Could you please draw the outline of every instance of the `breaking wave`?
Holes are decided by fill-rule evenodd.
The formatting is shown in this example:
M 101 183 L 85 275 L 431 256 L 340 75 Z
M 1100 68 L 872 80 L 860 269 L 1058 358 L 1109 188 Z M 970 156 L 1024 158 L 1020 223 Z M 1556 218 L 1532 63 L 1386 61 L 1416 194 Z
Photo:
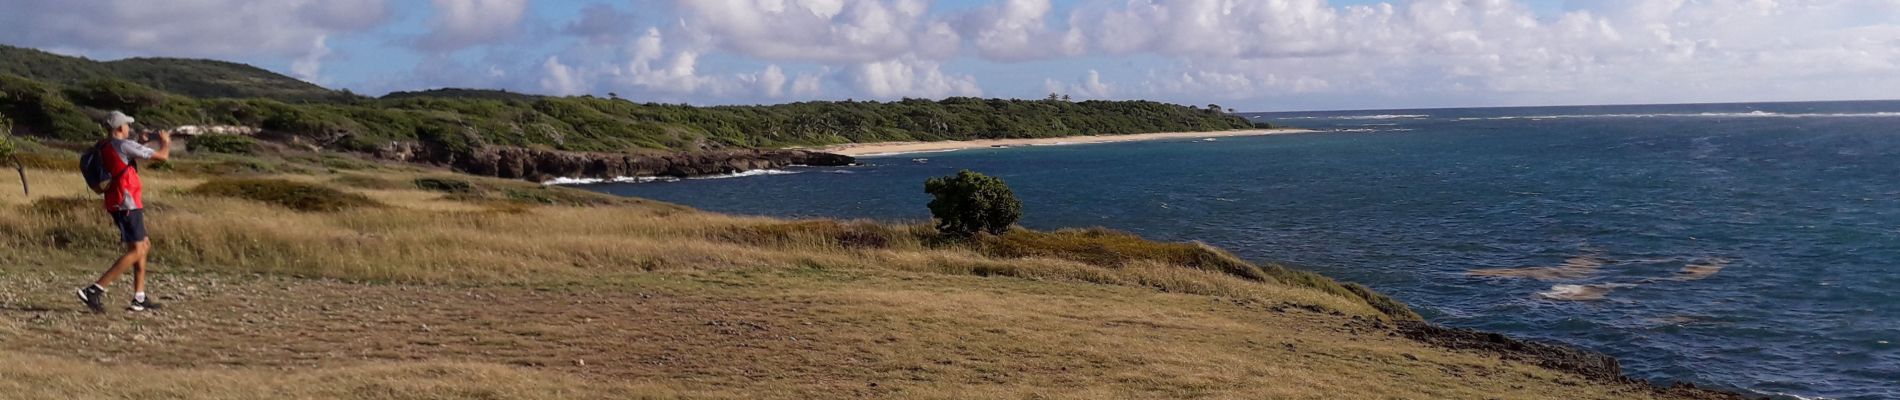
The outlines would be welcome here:
M 587 185 L 609 183 L 639 183 L 662 182 L 679 182 L 682 178 L 657 176 L 644 176 L 630 177 L 624 176 L 609 179 L 599 178 L 579 178 L 559 177 L 543 182 L 542 185 Z M 692 180 L 721 179 L 736 178 L 758 176 L 798 174 L 802 171 L 791 171 L 775 169 L 758 169 L 725 174 L 698 176 L 684 178 Z
M 1431 117 L 1430 115 L 1416 114 L 1379 114 L 1375 115 L 1361 115 L 1339 116 L 1316 116 L 1294 117 L 1284 119 L 1316 119 L 1339 120 L 1378 120 L 1401 119 L 1412 119 L 1427 118 Z

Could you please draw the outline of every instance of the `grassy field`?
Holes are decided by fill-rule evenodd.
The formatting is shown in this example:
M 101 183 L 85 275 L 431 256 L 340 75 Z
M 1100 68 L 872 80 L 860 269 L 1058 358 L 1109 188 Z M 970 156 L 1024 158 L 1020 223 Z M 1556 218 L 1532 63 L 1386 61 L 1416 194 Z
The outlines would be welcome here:
M 1204 244 L 1152 242 L 1102 229 L 1018 233 L 978 240 L 946 240 L 922 224 L 739 217 L 700 212 L 678 205 L 320 156 L 286 161 L 229 156 L 186 160 L 144 173 L 154 248 L 152 293 L 168 306 L 159 313 L 86 313 L 70 293 L 104 268 L 116 245 L 106 217 L 72 171 L 33 169 L 33 196 L 21 195 L 16 175 L 0 174 L 0 365 L 0 398 L 383 398 L 387 399 L 644 398 L 1490 398 L 1509 399 L 1670 397 L 1642 385 L 1594 380 L 1482 352 L 1447 350 L 1400 337 L 1383 323 L 1417 318 L 1403 305 L 1365 289 L 1279 266 L 1246 262 Z M 123 280 L 108 296 L 115 307 L 128 299 Z

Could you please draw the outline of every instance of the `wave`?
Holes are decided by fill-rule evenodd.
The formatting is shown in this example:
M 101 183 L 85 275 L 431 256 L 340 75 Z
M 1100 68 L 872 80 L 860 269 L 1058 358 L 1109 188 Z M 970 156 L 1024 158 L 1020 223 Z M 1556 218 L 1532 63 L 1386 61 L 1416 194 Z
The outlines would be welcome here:
M 1498 120 L 1579 119 L 1586 118 L 1893 118 L 1900 117 L 1900 112 L 1836 113 L 1784 113 L 1760 111 L 1744 112 L 1675 113 L 1649 113 L 1601 114 L 1574 114 L 1519 116 L 1479 117 L 1465 117 L 1455 118 L 1456 121 Z
M 660 182 L 675 182 L 680 180 L 680 178 L 670 177 L 646 176 L 631 177 L 626 176 L 611 178 L 580 178 L 558 177 L 542 182 L 543 185 L 586 185 L 608 183 L 637 183 Z
M 622 176 L 611 178 L 580 178 L 558 177 L 542 182 L 543 185 L 587 185 L 609 183 L 640 183 L 663 182 L 679 182 L 682 178 L 658 176 Z M 692 180 L 721 179 L 757 176 L 797 174 L 802 172 L 773 169 L 758 169 L 725 174 L 698 176 L 683 178 Z
M 788 175 L 801 173 L 801 171 L 793 171 L 774 169 L 757 169 L 732 173 L 715 175 L 697 176 L 686 178 L 692 180 L 699 180 L 722 179 L 775 175 Z
M 1538 297 L 1551 300 L 1572 301 L 1586 301 L 1603 300 L 1613 289 L 1631 287 L 1635 285 L 1627 284 L 1608 283 L 1604 284 L 1575 285 L 1569 284 L 1554 285 L 1548 290 L 1538 293 Z
M 1340 120 L 1377 120 L 1400 119 L 1410 119 L 1427 118 L 1431 117 L 1430 115 L 1416 114 L 1378 114 L 1376 115 L 1360 115 L 1338 116 L 1317 116 L 1289 117 L 1283 119 L 1317 119 Z
M 888 157 L 894 156 L 920 154 L 956 152 L 963 149 L 958 149 L 937 149 L 927 150 L 905 151 L 898 151 L 860 154 L 856 157 L 860 158 Z

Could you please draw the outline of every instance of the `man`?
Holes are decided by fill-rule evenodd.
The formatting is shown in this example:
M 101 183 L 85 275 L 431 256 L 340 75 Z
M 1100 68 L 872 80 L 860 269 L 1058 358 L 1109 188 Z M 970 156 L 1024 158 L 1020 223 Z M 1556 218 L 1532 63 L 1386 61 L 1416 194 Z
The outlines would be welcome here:
M 142 186 L 136 163 L 140 159 L 163 161 L 169 158 L 171 147 L 171 131 L 158 131 L 159 148 L 155 150 L 130 139 L 134 118 L 114 110 L 103 121 L 108 137 L 98 143 L 100 161 L 112 175 L 103 184 L 104 206 L 118 229 L 125 251 L 95 283 L 79 290 L 78 296 L 93 312 L 102 312 L 105 287 L 129 268 L 134 273 L 133 296 L 129 310 L 140 311 L 157 309 L 160 305 L 147 298 L 145 291 L 147 260 L 150 246 L 144 221 L 142 197 Z

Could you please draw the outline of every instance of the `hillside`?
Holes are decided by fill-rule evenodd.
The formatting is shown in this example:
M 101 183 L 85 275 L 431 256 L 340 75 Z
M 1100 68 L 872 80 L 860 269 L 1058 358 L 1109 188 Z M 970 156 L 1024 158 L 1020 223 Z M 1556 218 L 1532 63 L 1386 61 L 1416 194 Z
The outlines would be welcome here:
M 449 88 L 433 89 L 416 91 L 397 91 L 386 94 L 379 99 L 387 100 L 417 98 L 473 99 L 477 99 L 526 102 L 540 100 L 546 96 L 512 92 L 504 90 Z
M 100 62 L 14 47 L 0 47 L 0 114 L 13 119 L 15 134 L 59 141 L 88 141 L 98 135 L 93 119 L 109 110 L 124 110 L 149 126 L 210 125 L 243 126 L 263 131 L 259 138 L 292 147 L 362 153 L 396 160 L 452 166 L 464 171 L 515 178 L 542 178 L 552 176 L 611 178 L 609 171 L 675 174 L 726 173 L 814 160 L 849 160 L 799 153 L 747 151 L 857 143 L 1054 137 L 1170 132 L 1196 132 L 1255 128 L 1257 124 L 1219 110 L 1146 101 L 1090 101 L 953 98 L 938 100 L 906 99 L 899 101 L 816 101 L 771 105 L 701 107 L 588 96 L 548 97 L 481 89 L 442 89 L 392 93 L 376 100 L 335 92 L 247 65 L 211 60 L 139 59 Z
M 0 45 L 0 72 L 61 85 L 75 85 L 102 79 L 124 80 L 171 93 L 198 98 L 260 98 L 291 102 L 320 101 L 346 101 L 357 97 L 245 64 L 211 60 L 168 58 L 135 58 L 104 62 L 50 53 L 34 49 Z
M 0 392 L 23 398 L 491 398 L 1479 398 L 1518 399 L 1709 398 L 1720 393 L 1659 388 L 1620 379 L 1613 360 L 1577 351 L 1425 326 L 1405 307 L 1367 289 L 1269 263 L 1248 262 L 1203 244 L 1154 242 L 1106 230 L 1020 231 L 968 241 L 944 240 L 923 224 L 740 217 L 706 213 L 674 205 L 325 154 L 291 153 L 280 157 L 192 154 L 149 171 L 146 180 L 154 247 L 152 293 L 168 307 L 156 313 L 88 313 L 70 296 L 116 249 L 96 200 L 74 179 L 37 179 L 33 196 L 0 191 L 0 325 Z M 62 163 L 35 163 L 34 177 L 71 176 Z M 33 160 L 68 160 L 72 154 L 29 145 Z M 115 306 L 126 299 L 123 283 L 109 293 Z M 0 189 L 19 184 L 14 176 L 0 173 Z

